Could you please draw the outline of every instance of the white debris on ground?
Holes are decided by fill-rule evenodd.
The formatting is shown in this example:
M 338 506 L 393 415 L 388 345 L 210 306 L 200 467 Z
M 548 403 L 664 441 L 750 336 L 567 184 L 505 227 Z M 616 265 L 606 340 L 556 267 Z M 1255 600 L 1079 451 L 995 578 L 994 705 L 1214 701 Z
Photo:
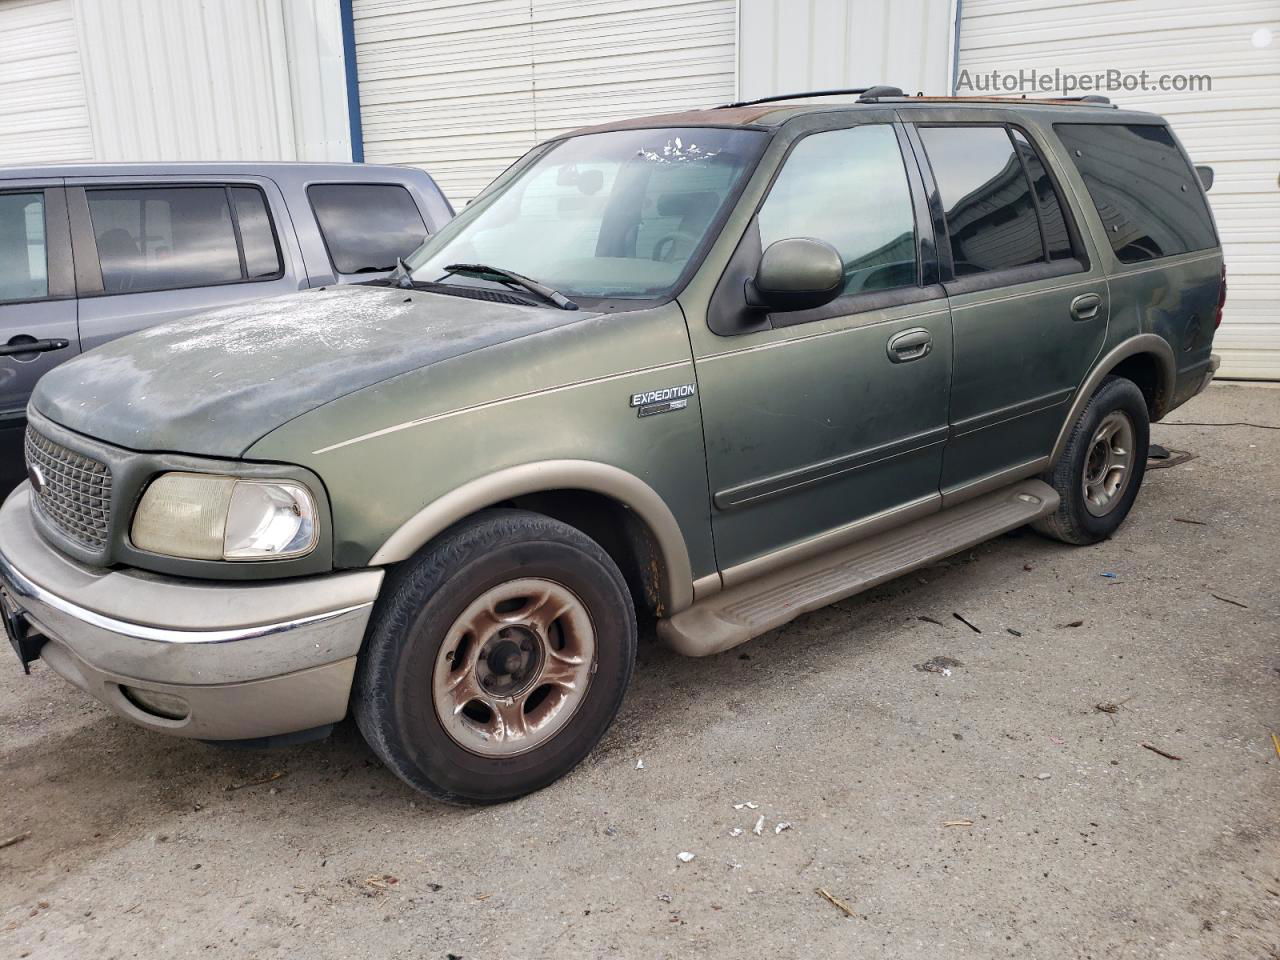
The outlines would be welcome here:
M 677 854 L 677 859 L 683 863 L 688 863 L 694 860 L 696 855 L 691 852 L 683 851 Z
M 753 829 L 753 833 L 757 836 L 761 836 L 763 832 L 763 828 L 765 823 L 765 816 L 761 813 Z

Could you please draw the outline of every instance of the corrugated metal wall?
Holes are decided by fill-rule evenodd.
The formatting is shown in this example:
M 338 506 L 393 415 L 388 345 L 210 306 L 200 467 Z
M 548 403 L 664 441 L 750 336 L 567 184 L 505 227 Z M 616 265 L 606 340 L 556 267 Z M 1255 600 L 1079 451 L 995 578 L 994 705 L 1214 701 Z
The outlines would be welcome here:
M 536 143 L 566 129 L 625 116 L 703 106 L 733 99 L 736 0 L 355 0 L 354 13 L 365 156 L 368 161 L 409 163 L 429 170 L 456 205 L 460 207 L 512 161 Z
M 340 18 L 336 0 L 0 0 L 0 162 L 167 160 L 351 160 Z
M 76 0 L 81 51 L 98 160 L 233 160 L 350 159 L 340 26 L 336 3 L 327 0 L 101 0 Z
M 0 163 L 36 162 L 93 159 L 93 146 L 71 0 L 0 0 Z
M 1209 196 L 1223 241 L 1229 276 L 1228 308 L 1214 345 L 1224 358 L 1221 376 L 1280 379 L 1280 134 L 1280 5 L 1274 0 L 1224 0 L 1212 5 L 1169 4 L 1160 0 L 1116 0 L 1070 5 L 1057 0 L 963 0 L 959 66 L 974 72 L 1031 68 L 1089 73 L 1113 68 L 1133 74 L 1146 68 L 1151 74 L 1206 73 L 1213 77 L 1212 92 L 1122 92 L 1109 94 L 1120 105 L 1161 113 L 1168 118 L 1194 160 L 1215 167 L 1217 181 Z M 1270 44 L 1254 44 L 1254 34 L 1269 29 L 1273 38 Z
M 741 0 L 740 96 L 744 99 L 785 92 L 892 84 L 910 92 L 949 93 L 952 51 L 953 0 L 756 0 Z
M 290 158 L 295 155 L 282 19 L 278 5 L 265 0 L 205 3 L 201 0 L 134 0 L 128 3 L 76 0 L 81 52 L 99 160 L 264 159 Z

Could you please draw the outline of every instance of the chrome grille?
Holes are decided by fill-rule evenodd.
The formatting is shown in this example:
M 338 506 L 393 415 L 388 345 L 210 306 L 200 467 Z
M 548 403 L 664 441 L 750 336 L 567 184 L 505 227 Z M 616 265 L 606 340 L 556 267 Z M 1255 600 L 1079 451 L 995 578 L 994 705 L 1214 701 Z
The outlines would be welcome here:
M 69 449 L 28 427 L 25 440 L 26 459 L 33 482 L 36 503 L 43 514 L 56 528 L 77 543 L 94 550 L 100 550 L 106 545 L 109 527 L 112 478 L 109 467 L 105 464 Z

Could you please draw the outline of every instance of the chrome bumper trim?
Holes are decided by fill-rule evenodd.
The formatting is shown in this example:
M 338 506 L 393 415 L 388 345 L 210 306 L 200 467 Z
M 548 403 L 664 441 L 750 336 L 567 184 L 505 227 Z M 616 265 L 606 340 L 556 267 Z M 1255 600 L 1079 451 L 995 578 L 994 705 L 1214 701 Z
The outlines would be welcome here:
M 4 554 L 0 551 L 0 579 L 15 599 L 26 598 L 38 601 L 81 622 L 127 638 L 173 644 L 217 644 L 263 637 L 325 622 L 373 606 L 371 601 L 283 622 L 219 630 L 179 630 L 155 627 L 111 618 L 73 603 L 37 585 L 17 570 Z

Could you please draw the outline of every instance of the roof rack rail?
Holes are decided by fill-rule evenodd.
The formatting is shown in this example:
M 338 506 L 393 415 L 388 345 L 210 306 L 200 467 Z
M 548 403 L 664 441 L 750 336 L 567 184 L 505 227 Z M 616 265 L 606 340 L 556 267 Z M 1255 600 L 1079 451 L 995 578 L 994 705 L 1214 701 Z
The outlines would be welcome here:
M 833 89 L 793 92 L 722 104 L 713 109 L 728 109 L 802 99 L 841 96 L 857 96 L 859 103 L 877 103 L 882 99 L 901 98 L 906 99 L 956 101 L 1012 101 L 1032 99 L 1038 103 L 1075 103 L 1114 106 L 1108 97 L 1097 94 L 1074 96 L 1030 98 L 1024 93 L 1020 98 L 981 96 L 970 97 L 956 96 L 930 96 L 920 92 L 913 95 L 905 94 L 901 88 L 889 85 L 875 85 L 870 87 Z
M 871 86 L 873 87 L 832 89 L 794 92 L 723 104 L 715 109 L 727 109 L 778 102 L 796 99 L 835 96 L 847 96 L 856 95 L 865 100 L 870 97 L 893 96 L 903 96 L 902 89 L 889 86 Z
M 899 87 L 888 85 L 876 85 L 866 90 L 859 99 L 859 102 L 870 103 L 878 102 L 879 99 L 886 98 L 905 97 L 904 91 Z

